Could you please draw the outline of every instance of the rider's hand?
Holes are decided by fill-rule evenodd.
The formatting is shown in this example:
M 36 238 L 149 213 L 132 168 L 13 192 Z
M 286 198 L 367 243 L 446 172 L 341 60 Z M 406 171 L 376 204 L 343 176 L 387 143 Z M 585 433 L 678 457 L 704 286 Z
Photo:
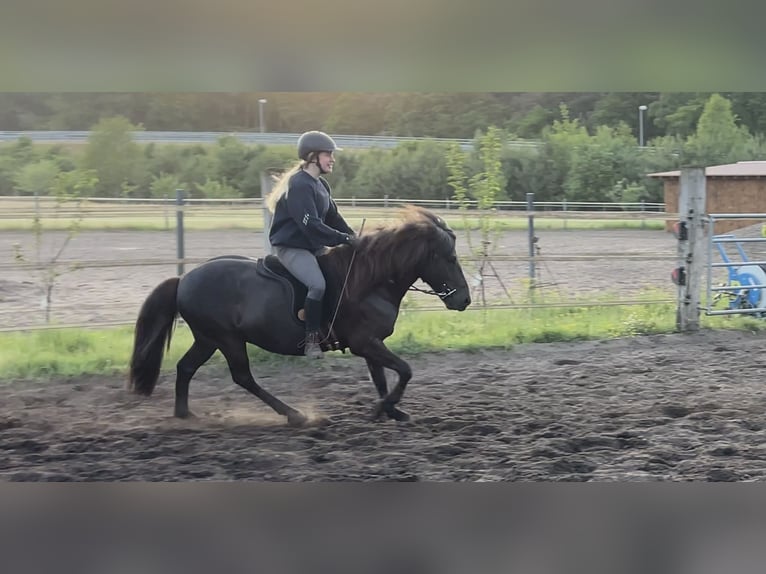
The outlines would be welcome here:
M 354 235 L 348 235 L 347 238 L 347 243 L 352 246 L 353 249 L 356 250 L 359 248 L 360 244 L 360 239 Z

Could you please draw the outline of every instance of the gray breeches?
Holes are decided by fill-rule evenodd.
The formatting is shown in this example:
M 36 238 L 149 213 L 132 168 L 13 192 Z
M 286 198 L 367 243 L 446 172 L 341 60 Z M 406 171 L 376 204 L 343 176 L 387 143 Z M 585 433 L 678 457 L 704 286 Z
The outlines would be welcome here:
M 276 255 L 285 268 L 289 271 L 301 282 L 308 288 L 308 292 L 307 297 L 313 299 L 321 301 L 323 298 L 326 286 L 324 277 L 314 254 L 308 250 L 279 246 L 274 246 L 274 250 Z

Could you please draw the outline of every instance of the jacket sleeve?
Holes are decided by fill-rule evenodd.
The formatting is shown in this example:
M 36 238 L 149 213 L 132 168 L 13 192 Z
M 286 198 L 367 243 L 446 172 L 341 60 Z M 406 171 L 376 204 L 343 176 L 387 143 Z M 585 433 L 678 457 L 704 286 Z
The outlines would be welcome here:
M 338 211 L 337 206 L 332 198 L 330 200 L 330 206 L 325 218 L 328 225 L 341 232 L 354 236 L 355 234 L 354 230 L 350 227 Z
M 287 194 L 286 201 L 289 214 L 298 225 L 298 227 L 315 249 L 333 246 L 349 242 L 351 238 L 350 234 L 333 228 L 325 224 L 319 216 L 314 199 L 314 191 L 310 185 L 299 181 L 291 184 Z

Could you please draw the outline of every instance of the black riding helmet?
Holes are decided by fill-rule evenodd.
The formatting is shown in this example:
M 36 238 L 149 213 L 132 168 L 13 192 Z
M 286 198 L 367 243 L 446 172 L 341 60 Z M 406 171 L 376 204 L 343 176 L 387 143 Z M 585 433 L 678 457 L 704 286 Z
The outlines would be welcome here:
M 313 152 L 332 152 L 341 150 L 332 138 L 325 133 L 320 131 L 309 131 L 302 134 L 299 139 L 297 145 L 298 157 L 302 160 L 307 161 L 309 156 Z

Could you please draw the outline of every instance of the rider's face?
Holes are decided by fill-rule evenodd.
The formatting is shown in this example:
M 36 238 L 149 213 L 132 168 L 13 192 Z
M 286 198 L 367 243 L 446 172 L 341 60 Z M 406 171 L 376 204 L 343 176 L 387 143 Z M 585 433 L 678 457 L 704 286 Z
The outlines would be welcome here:
M 333 152 L 319 152 L 317 159 L 318 164 L 322 171 L 328 173 L 332 172 L 335 161 Z

